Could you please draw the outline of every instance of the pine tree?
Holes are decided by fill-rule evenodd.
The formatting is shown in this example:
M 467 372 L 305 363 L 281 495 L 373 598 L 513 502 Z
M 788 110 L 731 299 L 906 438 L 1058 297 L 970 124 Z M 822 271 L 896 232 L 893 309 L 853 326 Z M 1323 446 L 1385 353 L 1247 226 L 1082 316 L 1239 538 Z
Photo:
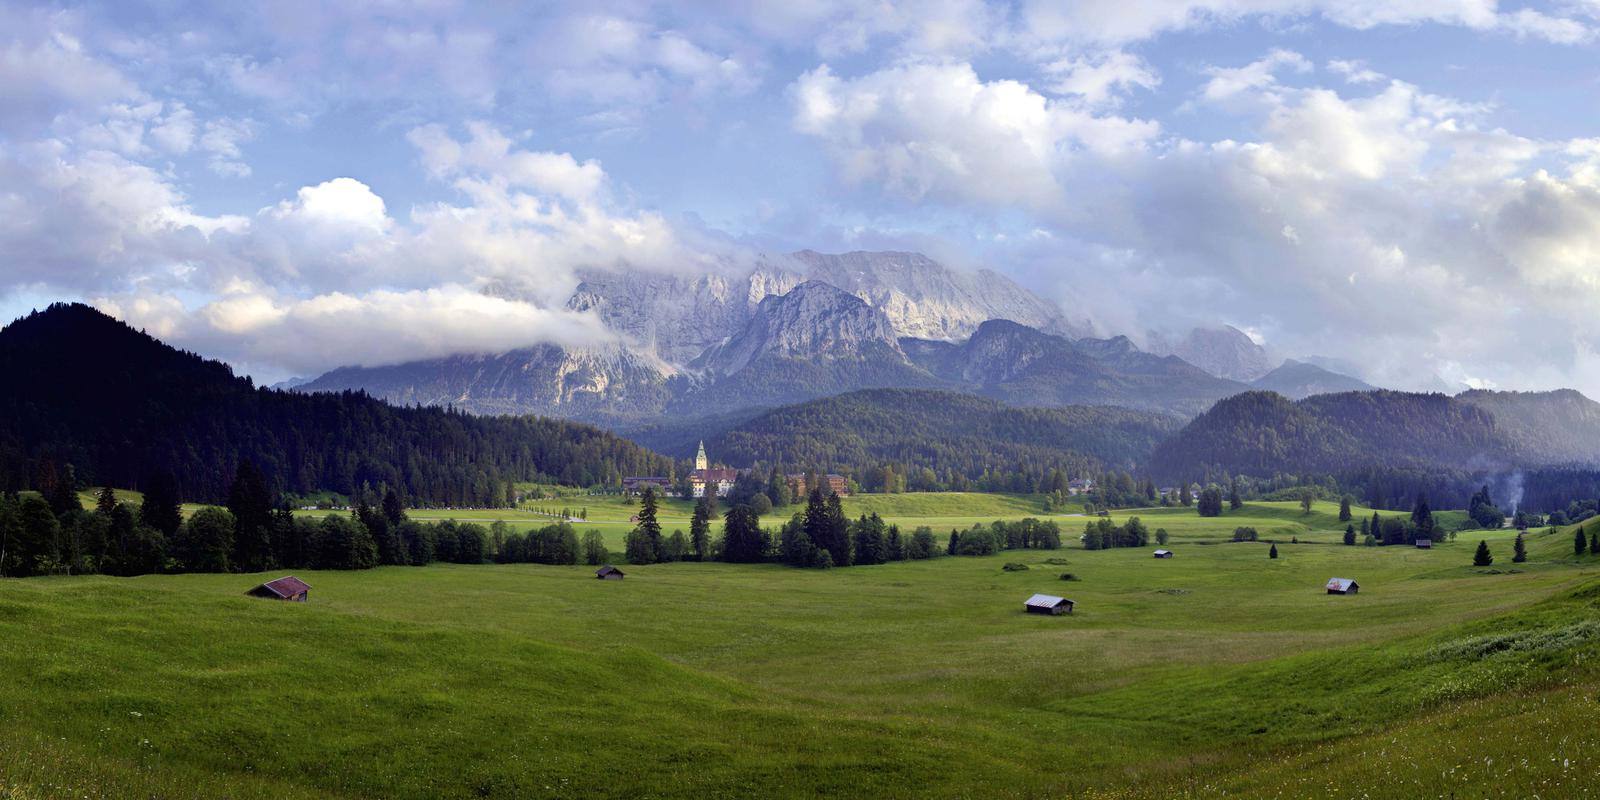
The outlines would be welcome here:
M 170 473 L 162 471 L 151 474 L 143 487 L 144 497 L 140 512 L 140 522 L 157 530 L 170 540 L 177 532 L 183 521 L 178 490 L 176 481 Z
M 1278 559 L 1278 551 L 1274 542 L 1271 546 L 1269 550 L 1269 559 Z
M 1354 546 L 1357 540 L 1355 528 L 1353 524 L 1347 524 L 1343 539 L 1343 544 L 1347 546 Z
M 1243 504 L 1239 481 L 1237 477 L 1233 477 L 1230 482 L 1229 503 L 1231 510 L 1238 510 L 1242 508 Z
M 653 488 L 646 488 L 643 494 L 637 523 L 627 538 L 626 543 L 627 556 L 630 563 L 639 564 L 649 564 L 658 562 L 661 556 L 662 544 L 661 528 L 657 518 L 657 499 Z
M 250 460 L 244 459 L 238 466 L 233 484 L 230 489 L 227 506 L 233 517 L 235 526 L 229 565 L 236 570 L 246 572 L 262 571 L 272 567 L 272 550 L 269 538 L 272 506 L 272 500 L 263 474 Z
M 1181 487 L 1179 497 L 1181 505 L 1185 507 L 1189 507 L 1193 505 L 1194 498 L 1190 491 L 1187 482 Z
M 405 509 L 403 503 L 393 488 L 386 489 L 382 502 L 382 513 L 385 519 L 393 526 L 397 526 L 406 520 Z
M 1489 548 L 1486 541 L 1480 539 L 1473 561 L 1474 566 L 1485 567 L 1492 565 L 1493 559 Z
M 109 518 L 113 512 L 117 504 L 114 490 L 109 485 L 101 489 L 97 496 L 96 509 L 98 513 Z
M 1575 529 L 1574 538 L 1574 547 L 1575 555 L 1580 556 L 1584 555 L 1588 548 L 1588 540 L 1581 527 Z
M 1513 563 L 1524 563 L 1527 559 L 1526 547 L 1523 534 L 1519 532 L 1514 542 L 1514 550 Z
M 1600 555 L 1600 529 L 1595 530 L 1597 531 L 1591 533 L 1590 544 L 1590 554 Z
M 759 525 L 759 517 L 749 505 L 736 505 L 727 512 L 724 519 L 724 534 L 722 552 L 723 560 L 735 563 L 757 563 L 765 559 L 766 551 L 766 538 Z
M 1347 494 L 1346 496 L 1341 497 L 1339 515 L 1339 521 L 1349 522 L 1352 518 L 1350 498 Z
M 716 513 L 716 502 L 712 492 L 708 492 L 696 502 L 691 520 L 690 531 L 690 550 L 695 560 L 703 562 L 708 554 L 710 535 L 710 520 Z

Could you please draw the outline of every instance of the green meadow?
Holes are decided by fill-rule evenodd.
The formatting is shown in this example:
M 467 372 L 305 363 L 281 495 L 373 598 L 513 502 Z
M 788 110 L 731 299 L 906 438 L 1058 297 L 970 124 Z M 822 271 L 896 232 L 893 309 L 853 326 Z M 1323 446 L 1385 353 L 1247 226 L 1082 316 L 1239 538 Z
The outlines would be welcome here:
M 1342 547 L 1335 507 L 1261 503 L 1206 521 L 1187 508 L 1132 511 L 1172 534 L 1175 559 L 1153 560 L 1148 549 L 1085 551 L 1075 546 L 1080 518 L 1062 517 L 1071 547 L 820 571 L 693 562 L 630 567 L 624 582 L 596 581 L 587 567 L 457 565 L 298 574 L 314 587 L 307 605 L 251 600 L 242 591 L 268 575 L 35 578 L 0 582 L 0 798 L 234 797 L 808 797 L 812 796 L 965 797 L 1567 797 L 1595 791 L 1599 764 L 1600 556 L 1574 557 L 1570 529 L 1529 534 L 1529 562 L 1512 565 L 1510 532 L 1468 533 L 1433 549 Z M 1017 518 L 1028 509 L 907 508 L 903 496 L 853 501 L 910 527 L 922 520 Z M 1079 604 L 1071 617 L 1023 615 L 1020 603 L 1034 592 L 1063 594 Z M 1267 558 L 1268 544 L 1225 542 L 1239 524 L 1277 539 L 1280 559 Z M 1360 580 L 1360 594 L 1329 597 L 1321 587 L 1333 575 Z M 1492 568 L 1470 566 L 1480 537 L 1495 550 Z

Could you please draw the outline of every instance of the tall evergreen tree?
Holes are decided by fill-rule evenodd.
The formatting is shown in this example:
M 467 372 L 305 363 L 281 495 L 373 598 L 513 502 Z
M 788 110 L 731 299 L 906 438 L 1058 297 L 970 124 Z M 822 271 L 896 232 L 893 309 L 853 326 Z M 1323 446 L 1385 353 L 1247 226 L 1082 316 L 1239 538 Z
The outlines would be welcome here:
M 696 502 L 692 517 L 690 528 L 690 551 L 694 560 L 705 561 L 708 554 L 710 539 L 710 520 L 716 515 L 716 501 L 713 492 L 708 492 Z
M 1492 555 L 1486 541 L 1481 539 L 1475 553 L 1473 562 L 1474 566 L 1485 567 L 1492 565 L 1493 561 Z
M 273 565 L 273 552 L 270 540 L 271 515 L 273 503 L 265 477 L 252 461 L 245 459 L 239 463 L 228 497 L 227 507 L 233 516 L 235 526 L 229 563 L 233 569 L 244 572 L 254 572 L 270 569 Z
M 382 513 L 384 517 L 391 526 L 397 526 L 406 520 L 405 507 L 398 494 L 393 488 L 387 488 L 382 501 Z
M 1584 555 L 1588 548 L 1588 540 L 1584 533 L 1583 529 L 1580 527 L 1574 531 L 1574 554 L 1580 556 Z
M 1344 534 L 1343 540 L 1343 544 L 1347 546 L 1354 546 L 1357 540 L 1356 531 L 1353 524 L 1347 524 Z
M 885 523 L 877 514 L 868 515 L 863 515 L 852 525 L 851 535 L 853 547 L 852 563 L 859 565 L 872 565 L 885 563 L 888 559 Z
M 1269 553 L 1269 559 L 1276 559 L 1279 557 L 1277 549 L 1275 543 L 1270 546 Z
M 1590 534 L 1590 553 L 1600 555 L 1600 529 L 1598 529 Z
M 1242 508 L 1243 504 L 1240 482 L 1236 475 L 1230 480 L 1229 503 L 1230 509 L 1236 511 Z
M 181 503 L 175 478 L 167 471 L 157 471 L 148 476 L 143 488 L 144 496 L 140 511 L 140 522 L 157 530 L 170 540 L 175 536 L 183 521 L 181 510 Z
M 117 505 L 117 502 L 114 490 L 110 486 L 106 486 L 101 488 L 97 496 L 96 507 L 96 511 L 109 519 Z
M 1513 563 L 1524 563 L 1527 559 L 1526 545 L 1524 539 L 1524 534 L 1519 532 L 1514 542 L 1514 550 Z
M 1350 496 L 1346 495 L 1341 497 L 1338 521 L 1349 522 L 1352 518 Z
M 655 563 L 661 559 L 661 528 L 657 518 L 658 502 L 653 488 L 646 488 L 642 496 L 638 520 L 627 540 L 627 556 L 630 563 L 639 564 Z
M 722 556 L 723 560 L 734 563 L 758 563 L 766 559 L 766 537 L 760 526 L 759 517 L 749 505 L 737 505 L 729 509 L 724 518 Z

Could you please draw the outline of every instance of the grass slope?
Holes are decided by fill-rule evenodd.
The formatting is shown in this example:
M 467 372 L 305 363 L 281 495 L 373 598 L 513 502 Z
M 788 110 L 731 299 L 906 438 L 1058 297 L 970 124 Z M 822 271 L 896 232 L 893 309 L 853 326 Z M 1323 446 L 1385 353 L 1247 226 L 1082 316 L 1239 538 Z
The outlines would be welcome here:
M 1569 714 L 1527 715 L 1530 704 L 1594 682 L 1598 602 L 1599 557 L 1572 557 L 1570 529 L 1530 535 L 1531 562 L 1511 567 L 1503 533 L 1494 569 L 1470 568 L 1472 536 L 1432 550 L 1279 544 L 1280 559 L 1268 560 L 1266 543 L 1178 547 L 1179 558 L 1157 562 L 1144 550 L 1026 552 L 828 571 L 701 563 L 633 567 L 624 583 L 594 581 L 588 569 L 523 565 L 307 573 L 313 602 L 302 606 L 251 600 L 240 593 L 261 576 L 213 575 L 28 579 L 0 584 L 0 641 L 29 643 L 0 655 L 0 797 L 427 796 L 873 796 L 990 797 L 1214 795 L 1217 786 L 1241 796 L 1299 795 L 1309 779 L 1290 765 L 1324 768 L 1352 795 L 1406 796 L 1394 767 L 1371 764 L 1381 738 L 1444 730 L 1437 739 L 1406 749 L 1416 775 L 1458 767 L 1485 739 L 1459 722 L 1501 707 L 1523 715 L 1525 740 L 1594 752 L 1596 734 Z M 1080 603 L 1072 618 L 1022 615 L 1020 600 L 1037 590 L 1064 593 Z M 1552 797 L 1579 788 L 1590 773 L 1527 768 Z M 1488 794 L 1497 771 L 1458 768 L 1464 794 Z M 1360 596 L 1328 597 L 1320 586 L 1336 573 L 1362 581 Z M 1233 518 L 1187 529 L 1196 542 L 1232 531 Z M 1030 564 L 1024 572 L 1002 572 L 1005 560 Z M 1282 508 L 1242 509 L 1269 520 Z

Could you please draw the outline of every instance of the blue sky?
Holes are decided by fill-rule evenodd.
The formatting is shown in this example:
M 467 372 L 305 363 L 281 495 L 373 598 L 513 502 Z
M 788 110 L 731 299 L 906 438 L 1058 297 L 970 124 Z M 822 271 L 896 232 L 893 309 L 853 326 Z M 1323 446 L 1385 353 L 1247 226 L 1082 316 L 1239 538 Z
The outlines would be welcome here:
M 993 266 L 1111 334 L 1227 323 L 1252 331 L 1279 354 L 1344 357 L 1387 386 L 1574 387 L 1600 395 L 1600 330 L 1589 324 L 1600 284 L 1600 2 L 1139 0 L 1038 3 L 927 2 L 477 3 L 419 0 L 348 7 L 276 2 L 268 11 L 182 3 L 0 4 L 0 295 L 0 314 L 10 317 L 53 299 L 84 299 L 179 343 L 266 377 L 546 341 L 580 344 L 612 336 L 594 320 L 562 309 L 580 267 L 698 271 L 742 268 L 763 251 L 919 249 L 959 267 Z

